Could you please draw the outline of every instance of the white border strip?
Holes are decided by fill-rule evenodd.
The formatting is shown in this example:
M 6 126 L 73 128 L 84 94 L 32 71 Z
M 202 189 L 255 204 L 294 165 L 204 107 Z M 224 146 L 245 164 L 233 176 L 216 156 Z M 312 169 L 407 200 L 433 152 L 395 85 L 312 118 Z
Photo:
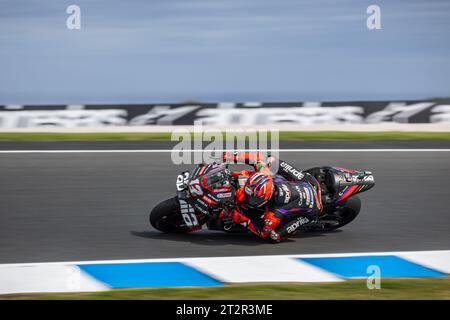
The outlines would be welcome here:
M 205 150 L 187 149 L 183 150 L 161 149 L 132 149 L 128 150 L 124 149 L 120 150 L 110 150 L 107 149 L 103 150 L 0 150 L 0 154 L 17 154 L 40 153 L 48 153 L 46 154 L 59 153 L 170 153 L 175 152 L 179 153 L 184 152 L 188 153 L 197 152 L 220 152 L 231 151 L 223 149 L 209 150 Z M 450 152 L 450 149 L 441 148 L 429 149 L 422 149 L 417 149 L 279 149 L 237 150 L 231 150 L 234 151 L 243 151 L 252 152 L 256 151 L 265 152 Z
M 428 123 L 408 123 L 386 122 L 379 123 L 339 123 L 335 124 L 331 123 L 323 124 L 300 124 L 272 123 L 264 125 L 238 124 L 233 123 L 225 125 L 204 126 L 186 125 L 168 125 L 124 126 L 76 127 L 71 128 L 51 127 L 11 128 L 0 128 L 0 133 L 133 133 L 137 132 L 142 133 L 171 133 L 176 130 L 203 132 L 222 132 L 230 129 L 243 131 L 246 130 L 265 130 L 270 129 L 282 132 L 323 132 L 332 134 L 337 131 L 342 132 L 388 132 L 392 131 L 409 132 L 450 132 L 450 122 Z M 234 109 L 238 111 L 243 109 Z M 258 112 L 256 109 L 252 112 Z

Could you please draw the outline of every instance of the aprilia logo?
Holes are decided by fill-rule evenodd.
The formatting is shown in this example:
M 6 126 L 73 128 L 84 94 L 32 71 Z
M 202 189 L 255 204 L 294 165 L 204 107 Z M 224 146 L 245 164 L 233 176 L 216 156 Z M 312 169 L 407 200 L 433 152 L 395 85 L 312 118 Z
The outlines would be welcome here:
M 294 232 L 297 228 L 309 222 L 309 219 L 305 217 L 301 217 L 297 219 L 296 222 L 287 227 L 287 232 L 290 233 Z
M 282 188 L 286 193 L 284 201 L 285 204 L 289 203 L 291 196 L 291 192 L 289 188 L 286 184 L 282 184 Z
M 290 165 L 285 162 L 281 162 L 280 165 L 284 170 L 285 171 L 291 174 L 300 180 L 304 177 L 304 174 L 300 171 L 294 168 Z

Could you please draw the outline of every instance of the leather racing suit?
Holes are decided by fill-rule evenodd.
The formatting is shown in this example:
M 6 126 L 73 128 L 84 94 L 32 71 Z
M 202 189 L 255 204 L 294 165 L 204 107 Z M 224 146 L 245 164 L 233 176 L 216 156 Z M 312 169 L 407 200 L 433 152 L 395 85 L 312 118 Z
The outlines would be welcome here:
M 237 205 L 228 211 L 222 211 L 221 217 L 227 219 L 231 218 L 233 222 L 238 223 L 246 227 L 253 233 L 261 238 L 267 238 L 275 242 L 281 241 L 294 232 L 300 227 L 305 224 L 315 220 L 322 211 L 322 206 L 320 185 L 314 177 L 308 173 L 296 169 L 288 163 L 280 160 L 278 166 L 277 172 L 272 174 L 274 189 L 272 197 L 265 205 L 260 208 L 250 208 L 245 202 L 245 193 L 242 185 L 236 191 L 235 201 Z M 223 154 L 223 160 L 228 162 L 252 164 L 255 170 L 244 170 L 236 172 L 231 172 L 233 177 L 244 180 L 257 171 L 269 171 L 272 163 L 277 159 L 271 158 L 271 163 L 265 163 L 263 154 L 258 152 L 254 153 L 230 153 L 228 152 Z

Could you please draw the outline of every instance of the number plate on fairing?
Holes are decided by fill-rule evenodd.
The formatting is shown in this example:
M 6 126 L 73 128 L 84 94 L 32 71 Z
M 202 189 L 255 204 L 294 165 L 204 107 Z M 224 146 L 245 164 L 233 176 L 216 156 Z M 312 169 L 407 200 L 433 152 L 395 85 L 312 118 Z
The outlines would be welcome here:
M 189 227 L 194 227 L 199 226 L 198 220 L 196 216 L 194 208 L 190 204 L 184 200 L 187 186 L 188 186 L 189 178 L 190 174 L 188 170 L 177 176 L 176 185 L 178 193 L 178 198 L 180 206 L 180 212 L 186 225 Z
M 196 216 L 194 208 L 188 203 L 186 201 L 179 199 L 180 207 L 180 211 L 182 215 L 184 221 L 188 227 L 194 227 L 199 225 L 198 220 Z
M 176 184 L 177 190 L 178 191 L 183 191 L 187 186 L 187 185 L 189 178 L 189 173 L 190 172 L 186 171 L 181 174 L 177 176 Z

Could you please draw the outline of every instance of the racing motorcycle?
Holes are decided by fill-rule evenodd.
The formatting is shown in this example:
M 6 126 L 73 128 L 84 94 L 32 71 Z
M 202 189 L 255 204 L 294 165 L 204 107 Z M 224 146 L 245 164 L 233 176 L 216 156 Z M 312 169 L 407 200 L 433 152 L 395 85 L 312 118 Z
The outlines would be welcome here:
M 233 177 L 229 168 L 229 164 L 224 163 L 198 164 L 191 172 L 185 171 L 178 175 L 176 182 L 177 195 L 158 204 L 150 213 L 150 224 L 156 229 L 165 233 L 185 233 L 200 230 L 204 225 L 210 230 L 217 230 L 232 233 L 249 232 L 246 228 L 237 223 L 222 220 L 219 216 L 222 211 L 232 208 L 235 204 L 235 190 L 245 184 L 245 177 Z M 301 172 L 309 174 L 320 184 L 323 208 L 322 212 L 318 218 L 311 220 L 300 217 L 291 217 L 296 221 L 291 224 L 294 232 L 290 232 L 289 237 L 299 231 L 331 231 L 347 225 L 357 217 L 361 208 L 361 201 L 357 194 L 371 189 L 375 185 L 373 174 L 369 171 L 359 171 L 336 167 L 326 166 L 312 168 Z M 245 212 L 250 219 L 263 216 L 263 209 L 255 209 Z M 286 167 L 286 162 L 280 163 Z

